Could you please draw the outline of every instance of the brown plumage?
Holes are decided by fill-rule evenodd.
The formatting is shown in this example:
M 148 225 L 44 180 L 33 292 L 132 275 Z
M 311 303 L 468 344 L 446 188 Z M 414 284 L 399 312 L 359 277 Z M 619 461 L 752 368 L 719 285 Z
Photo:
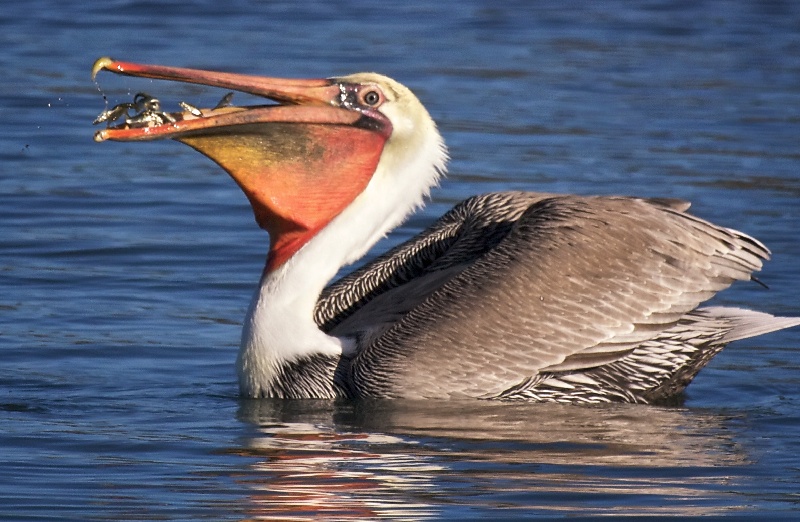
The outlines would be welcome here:
M 800 319 L 784 319 L 748 311 L 720 308 L 696 309 L 698 305 L 737 280 L 748 280 L 770 253 L 760 242 L 740 232 L 715 226 L 685 212 L 688 204 L 672 200 L 650 200 L 621 197 L 589 197 L 518 192 L 481 195 L 464 201 L 419 235 L 327 288 L 318 302 L 315 319 L 325 330 L 338 336 L 353 336 L 359 340 L 358 355 L 339 364 L 337 393 L 352 396 L 431 398 L 473 397 L 592 402 L 615 400 L 649 402 L 665 400 L 681 392 L 691 379 L 729 341 L 799 324 Z

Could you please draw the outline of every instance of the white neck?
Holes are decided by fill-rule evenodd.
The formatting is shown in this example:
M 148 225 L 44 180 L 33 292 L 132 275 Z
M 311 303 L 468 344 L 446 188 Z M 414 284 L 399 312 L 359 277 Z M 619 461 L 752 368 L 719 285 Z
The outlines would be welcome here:
M 400 224 L 412 211 L 421 206 L 425 197 L 444 169 L 446 154 L 443 143 L 434 127 L 433 138 L 427 133 L 428 143 L 420 144 L 414 159 L 404 161 L 384 153 L 374 176 L 364 191 L 342 212 L 286 262 L 275 270 L 264 275 L 250 305 L 244 325 L 237 364 L 241 394 L 253 397 L 262 396 L 283 364 L 309 355 L 326 354 L 333 356 L 352 355 L 356 345 L 350 340 L 329 336 L 320 330 L 314 320 L 314 310 L 320 293 L 341 267 L 360 258 L 390 230 Z

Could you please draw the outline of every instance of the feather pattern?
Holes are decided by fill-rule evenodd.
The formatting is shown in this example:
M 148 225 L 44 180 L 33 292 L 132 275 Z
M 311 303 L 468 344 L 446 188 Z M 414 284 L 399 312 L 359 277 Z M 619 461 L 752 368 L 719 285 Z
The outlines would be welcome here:
M 748 280 L 770 253 L 760 242 L 742 233 L 713 225 L 685 212 L 688 205 L 672 200 L 503 192 L 473 197 L 456 206 L 419 236 L 395 248 L 325 289 L 317 304 L 315 319 L 325 332 L 357 342 L 354 356 L 300 365 L 316 372 L 301 379 L 282 379 L 277 396 L 319 396 L 433 398 L 471 397 L 571 402 L 658 402 L 681 392 L 691 379 L 728 342 L 797 324 L 800 320 L 725 308 L 697 309 L 698 305 L 737 280 Z M 314 381 L 330 382 L 324 393 L 317 393 Z

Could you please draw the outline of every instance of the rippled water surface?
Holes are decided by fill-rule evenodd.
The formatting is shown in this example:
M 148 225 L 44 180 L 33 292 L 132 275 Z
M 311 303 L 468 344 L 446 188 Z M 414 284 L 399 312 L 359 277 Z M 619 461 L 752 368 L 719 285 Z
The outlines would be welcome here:
M 176 143 L 93 144 L 91 121 L 101 110 L 144 90 L 169 103 L 214 104 L 222 93 L 212 89 L 101 75 L 97 86 L 88 78 L 92 61 L 102 55 L 137 61 L 282 76 L 319 77 L 375 69 L 414 88 L 440 126 L 452 154 L 450 173 L 428 206 L 377 248 L 405 240 L 468 194 L 507 189 L 676 197 L 691 200 L 697 215 L 753 234 L 773 249 L 773 259 L 759 276 L 771 289 L 739 283 L 714 302 L 800 316 L 800 4 L 793 2 L 597 2 L 577 9 L 562 2 L 351 2 L 111 2 L 5 2 L 0 13 L 0 429 L 0 519 L 110 520 L 459 518 L 487 518 L 623 514 L 796 516 L 800 503 L 800 330 L 785 331 L 731 345 L 699 375 L 681 407 L 616 406 L 591 408 L 495 403 L 335 403 L 238 400 L 234 368 L 241 320 L 263 265 L 268 237 L 256 228 L 245 199 L 227 176 L 205 158 Z

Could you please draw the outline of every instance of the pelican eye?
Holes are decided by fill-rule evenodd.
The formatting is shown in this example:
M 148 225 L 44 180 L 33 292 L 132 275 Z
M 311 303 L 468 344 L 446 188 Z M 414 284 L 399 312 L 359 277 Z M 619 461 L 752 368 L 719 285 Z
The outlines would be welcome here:
M 369 106 L 373 107 L 379 105 L 383 99 L 381 94 L 379 91 L 372 89 L 363 92 L 360 97 L 363 103 Z

